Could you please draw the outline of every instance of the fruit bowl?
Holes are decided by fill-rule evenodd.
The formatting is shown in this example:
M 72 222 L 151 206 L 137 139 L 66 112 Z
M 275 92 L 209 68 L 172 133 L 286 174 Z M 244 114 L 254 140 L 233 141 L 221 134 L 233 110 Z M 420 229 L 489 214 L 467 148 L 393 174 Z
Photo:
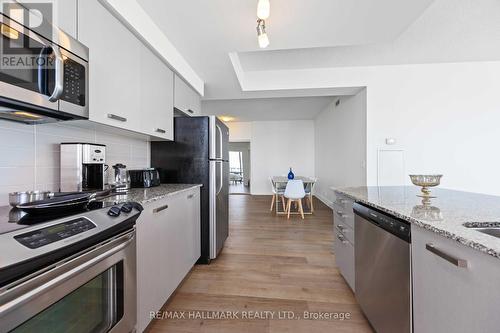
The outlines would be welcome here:
M 440 183 L 441 177 L 444 175 L 409 175 L 411 180 L 414 185 L 422 187 L 421 188 L 421 193 L 422 191 L 421 197 L 431 197 L 429 188 L 432 187 L 438 186 Z

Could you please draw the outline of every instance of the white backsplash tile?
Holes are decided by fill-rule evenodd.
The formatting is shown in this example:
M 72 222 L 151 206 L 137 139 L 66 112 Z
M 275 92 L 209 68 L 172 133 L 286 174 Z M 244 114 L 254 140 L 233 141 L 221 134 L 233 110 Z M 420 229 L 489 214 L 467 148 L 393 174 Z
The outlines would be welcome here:
M 35 178 L 35 168 L 31 166 L 19 166 L 15 167 L 0 167 L 0 190 L 2 187 L 21 186 L 33 186 Z M 22 190 L 25 188 L 21 187 L 15 190 Z M 0 197 L 0 200 L 5 198 Z
M 59 178 L 60 150 L 59 143 L 64 142 L 85 142 L 106 144 L 107 162 L 109 166 L 119 163 L 125 164 L 129 168 L 144 168 L 150 166 L 150 144 L 148 140 L 135 134 L 108 128 L 86 121 L 78 121 L 32 126 L 0 120 L 0 206 L 8 204 L 8 192 L 30 190 L 32 189 L 58 191 L 60 184 Z M 108 177 L 112 177 L 113 168 L 109 167 L 108 172 Z

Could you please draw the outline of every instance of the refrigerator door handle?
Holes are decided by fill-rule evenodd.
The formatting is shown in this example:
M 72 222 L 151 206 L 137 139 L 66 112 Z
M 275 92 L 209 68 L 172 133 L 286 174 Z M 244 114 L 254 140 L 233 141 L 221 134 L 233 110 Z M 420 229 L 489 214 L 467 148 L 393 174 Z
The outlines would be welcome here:
M 222 162 L 218 162 L 220 169 L 220 175 L 219 173 L 220 179 L 220 186 L 218 190 L 217 191 L 216 195 L 218 196 L 220 193 L 223 187 L 223 164 Z
M 220 156 L 216 157 L 218 159 L 223 159 L 223 135 L 222 130 L 219 125 L 216 124 L 216 127 L 219 133 L 219 140 Z

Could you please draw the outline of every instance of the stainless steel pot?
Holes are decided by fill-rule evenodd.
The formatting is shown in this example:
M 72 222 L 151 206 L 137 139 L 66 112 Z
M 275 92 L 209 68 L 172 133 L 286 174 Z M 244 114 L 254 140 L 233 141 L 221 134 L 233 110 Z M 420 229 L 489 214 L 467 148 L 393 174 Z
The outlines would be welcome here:
M 18 205 L 35 201 L 44 200 L 49 198 L 53 196 L 53 192 L 49 191 L 25 191 L 21 192 L 15 192 L 9 193 L 9 204 L 14 207 Z

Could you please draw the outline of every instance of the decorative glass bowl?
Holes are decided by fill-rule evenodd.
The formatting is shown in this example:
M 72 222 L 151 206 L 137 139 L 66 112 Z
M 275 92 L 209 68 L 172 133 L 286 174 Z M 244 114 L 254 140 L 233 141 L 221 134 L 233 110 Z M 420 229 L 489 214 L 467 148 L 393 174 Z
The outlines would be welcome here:
M 441 177 L 444 175 L 409 175 L 411 180 L 414 185 L 422 187 L 421 188 L 421 193 L 422 191 L 421 197 L 431 197 L 429 188 L 432 187 L 438 186 L 440 183 Z

